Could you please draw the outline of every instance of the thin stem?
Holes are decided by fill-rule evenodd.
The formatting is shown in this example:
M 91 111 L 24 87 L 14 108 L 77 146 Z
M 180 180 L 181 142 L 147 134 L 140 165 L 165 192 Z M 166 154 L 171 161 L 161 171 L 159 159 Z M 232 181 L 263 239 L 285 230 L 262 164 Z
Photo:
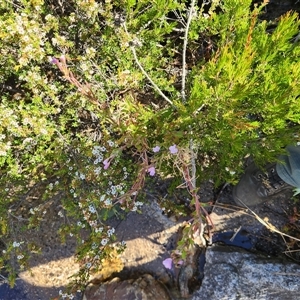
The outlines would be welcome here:
M 134 47 L 132 45 L 130 48 L 133 54 L 135 60 L 142 73 L 143 73 L 152 85 L 157 92 L 169 103 L 173 106 L 173 102 L 167 97 L 155 83 L 144 69 L 140 62 L 139 61 L 137 57 L 137 55 Z
M 192 138 L 189 141 L 190 158 L 191 168 L 191 175 L 188 183 L 190 187 L 190 190 L 195 200 L 195 207 L 199 222 L 198 226 L 199 232 L 199 237 L 203 246 L 206 245 L 206 242 L 203 235 L 205 226 L 201 220 L 201 211 L 200 206 L 201 208 L 199 197 L 196 192 L 196 155 L 195 151 L 194 142 Z M 186 56 L 188 40 L 188 35 L 195 8 L 195 0 L 192 0 L 189 11 L 186 25 L 183 45 L 182 60 L 182 87 L 181 94 L 182 102 L 185 103 L 186 101 L 186 73 L 187 75 L 186 66 Z M 192 133 L 192 127 L 189 128 L 190 133 Z M 201 106 L 200 110 L 203 108 Z M 188 169 L 187 172 L 188 174 Z
M 186 101 L 186 59 L 186 55 L 188 40 L 189 26 L 190 28 L 191 21 L 193 17 L 195 4 L 195 0 L 192 0 L 188 15 L 187 23 L 186 25 L 184 39 L 183 47 L 182 60 L 182 87 L 181 94 L 183 103 L 184 102 Z
M 174 106 L 173 102 L 165 95 L 157 85 L 151 78 L 147 72 L 145 70 L 141 64 L 137 56 L 136 51 L 134 46 L 130 46 L 130 48 L 132 52 L 136 63 L 141 71 L 144 75 L 149 81 L 153 87 L 167 102 L 173 106 Z M 126 24 L 124 22 L 123 26 L 125 31 L 128 36 L 130 36 L 127 30 Z
M 191 181 L 194 189 L 196 186 L 196 152 L 195 154 L 193 139 L 190 139 L 189 146 L 190 146 L 191 160 Z
M 191 22 L 191 21 L 193 17 L 195 4 L 195 0 L 192 0 L 191 3 L 188 15 L 185 31 L 183 47 L 182 60 L 182 87 L 181 94 L 183 103 L 187 102 L 186 101 L 186 55 L 188 40 L 188 35 Z M 190 151 L 191 155 L 191 175 L 192 181 L 191 183 L 193 187 L 194 190 L 196 186 L 196 155 L 195 155 L 193 139 L 190 139 L 189 144 Z M 190 130 L 191 132 L 191 127 Z

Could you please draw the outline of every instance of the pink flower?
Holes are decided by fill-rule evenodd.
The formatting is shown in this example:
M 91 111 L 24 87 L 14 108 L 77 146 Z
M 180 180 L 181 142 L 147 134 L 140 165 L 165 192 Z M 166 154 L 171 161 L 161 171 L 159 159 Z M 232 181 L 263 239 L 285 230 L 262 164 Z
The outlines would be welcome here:
M 66 59 L 65 55 L 61 55 L 60 60 L 62 63 L 66 64 Z
M 106 170 L 109 168 L 110 164 L 110 160 L 109 159 L 105 159 L 103 162 L 104 168 Z
M 179 266 L 183 265 L 184 261 L 183 260 L 179 260 L 176 265 Z
M 169 149 L 171 154 L 175 154 L 178 153 L 178 149 L 176 145 L 175 144 L 169 147 Z
M 49 62 L 53 64 L 57 64 L 58 63 L 58 59 L 57 59 L 54 57 L 49 57 Z
M 173 264 L 173 260 L 170 258 L 165 259 L 163 262 L 162 262 L 165 268 L 172 270 Z
M 155 167 L 151 166 L 153 167 L 148 168 L 147 172 L 148 172 L 150 176 L 154 176 L 155 174 Z
M 156 153 L 160 151 L 160 146 L 156 145 L 158 146 L 156 146 L 152 149 L 154 153 Z

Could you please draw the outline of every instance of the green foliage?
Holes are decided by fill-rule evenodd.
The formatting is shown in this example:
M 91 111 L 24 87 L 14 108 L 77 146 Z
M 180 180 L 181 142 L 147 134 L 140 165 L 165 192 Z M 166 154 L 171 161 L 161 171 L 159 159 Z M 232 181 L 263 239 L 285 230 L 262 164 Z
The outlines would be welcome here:
M 114 248 L 123 249 L 124 244 L 115 244 L 114 229 L 106 226 L 103 219 L 119 204 L 123 210 L 138 211 L 143 197 L 138 193 L 153 170 L 162 177 L 174 177 L 175 182 L 184 179 L 189 187 L 188 171 L 191 167 L 193 153 L 197 153 L 197 183 L 209 178 L 217 184 L 225 181 L 234 182 L 242 168 L 244 157 L 251 154 L 258 163 L 275 159 L 286 145 L 298 141 L 300 109 L 298 103 L 300 70 L 299 43 L 296 38 L 300 22 L 296 14 L 288 13 L 277 21 L 269 22 L 260 20 L 261 6 L 250 10 L 251 1 L 233 0 L 215 1 L 206 14 L 203 7 L 198 7 L 188 30 L 187 74 L 186 101 L 181 98 L 183 41 L 188 11 L 184 1 L 109 1 L 79 0 L 61 4 L 48 0 L 0 1 L 0 80 L 2 89 L 0 107 L 0 223 L 1 237 L 6 247 L 0 261 L 1 265 L 17 256 L 20 267 L 26 267 L 26 259 L 35 247 L 15 238 L 22 227 L 33 228 L 46 218 L 51 207 L 62 207 L 58 215 L 68 221 L 60 229 L 61 236 L 74 235 L 78 238 L 78 258 L 85 262 L 78 275 L 77 286 L 83 286 L 92 270 L 101 267 L 101 260 Z M 15 265 L 7 265 L 12 283 L 19 268 Z M 89 230 L 89 238 L 82 243 L 82 229 Z M 178 152 L 171 154 L 170 147 L 176 145 Z M 186 242 L 189 247 L 192 240 L 187 237 Z M 184 240 L 180 246 L 184 254 Z M 158 145 L 161 151 L 153 151 Z M 149 76 L 157 87 L 150 83 Z M 194 187 L 188 190 L 193 194 Z

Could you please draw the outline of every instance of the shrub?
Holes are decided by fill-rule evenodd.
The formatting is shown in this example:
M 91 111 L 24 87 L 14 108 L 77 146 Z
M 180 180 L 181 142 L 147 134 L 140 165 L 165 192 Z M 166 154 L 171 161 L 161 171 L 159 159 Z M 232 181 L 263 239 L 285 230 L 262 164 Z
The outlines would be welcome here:
M 300 72 L 298 30 L 300 24 L 297 14 L 289 13 L 274 22 L 260 21 L 259 16 L 264 5 L 250 9 L 251 1 L 239 0 L 213 1 L 209 6 L 200 4 L 192 9 L 183 1 L 109 1 L 79 0 L 62 2 L 37 0 L 1 1 L 0 8 L 1 45 L 0 74 L 2 85 L 0 123 L 0 157 L 1 175 L 0 210 L 1 238 L 5 246 L 0 262 L 9 273 L 12 284 L 19 267 L 11 262 L 16 257 L 20 267 L 25 269 L 30 253 L 37 248 L 29 241 L 15 240 L 16 233 L 21 230 L 30 230 L 46 218 L 48 206 L 62 206 L 59 215 L 68 219 L 59 230 L 63 238 L 70 234 L 78 238 L 78 259 L 84 263 L 74 282 L 74 290 L 83 287 L 91 272 L 101 268 L 101 260 L 116 248 L 121 252 L 125 243 L 115 243 L 114 229 L 105 224 L 105 220 L 118 205 L 124 210 L 138 211 L 143 201 L 142 189 L 146 179 L 156 174 L 164 178 L 168 176 L 185 182 L 195 208 L 194 221 L 180 245 L 183 257 L 188 247 L 203 228 L 202 217 L 205 212 L 197 193 L 200 181 L 211 179 L 217 185 L 225 181 L 234 183 L 242 169 L 244 156 L 252 155 L 257 163 L 274 160 L 287 144 L 298 142 L 299 116 L 300 111 L 298 103 Z M 82 242 L 82 228 L 89 229 L 89 238 Z

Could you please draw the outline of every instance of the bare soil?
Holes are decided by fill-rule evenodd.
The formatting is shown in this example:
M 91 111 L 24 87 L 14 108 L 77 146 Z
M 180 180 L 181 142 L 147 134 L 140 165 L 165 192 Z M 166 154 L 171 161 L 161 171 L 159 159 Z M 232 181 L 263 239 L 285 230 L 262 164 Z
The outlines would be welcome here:
M 118 273 L 120 264 L 110 264 L 105 275 L 99 274 L 94 279 L 94 283 L 99 283 L 112 275 L 118 274 L 121 279 L 130 278 L 136 278 L 142 274 L 150 274 L 169 287 L 174 299 L 180 299 L 178 276 L 178 274 L 171 274 L 162 264 L 163 260 L 170 257 L 171 251 L 175 249 L 181 224 L 190 217 L 188 216 L 178 219 L 169 208 L 162 211 L 161 207 L 167 207 L 168 201 L 189 213 L 192 209 L 186 202 L 185 192 L 181 190 L 174 194 L 168 192 L 170 181 L 157 181 L 152 187 L 143 210 L 143 214 L 129 213 L 124 219 L 112 218 L 108 221 L 115 228 L 119 240 L 126 240 L 127 248 L 120 258 L 124 267 L 122 271 Z M 36 300 L 57 299 L 59 291 L 67 285 L 69 276 L 78 270 L 78 265 L 75 261 L 75 241 L 70 237 L 65 244 L 61 245 L 59 236 L 55 233 L 64 219 L 58 216 L 59 207 L 52 206 L 48 213 L 47 221 L 42 222 L 41 227 L 28 233 L 23 233 L 21 238 L 38 242 L 42 249 L 42 255 L 35 255 L 31 261 L 32 271 L 21 272 L 15 288 L 11 289 L 5 284 L 0 285 L 0 300 Z M 249 211 L 234 204 L 232 196 L 232 187 L 227 185 L 216 190 L 210 182 L 202 183 L 202 188 L 200 194 L 202 202 L 206 203 L 206 207 L 214 224 L 214 228 L 211 228 L 212 242 L 238 246 L 253 252 L 263 252 L 273 256 L 285 255 L 300 263 L 300 242 L 283 236 L 268 229 Z M 285 198 L 281 194 L 276 198 L 252 209 L 263 220 L 267 220 L 277 229 L 300 239 L 300 222 L 298 212 L 300 212 L 300 202 Z M 196 280 L 193 284 L 189 283 L 189 289 L 191 293 L 200 286 Z M 78 294 L 77 300 L 83 295 Z M 199 263 L 196 267 L 200 267 Z

